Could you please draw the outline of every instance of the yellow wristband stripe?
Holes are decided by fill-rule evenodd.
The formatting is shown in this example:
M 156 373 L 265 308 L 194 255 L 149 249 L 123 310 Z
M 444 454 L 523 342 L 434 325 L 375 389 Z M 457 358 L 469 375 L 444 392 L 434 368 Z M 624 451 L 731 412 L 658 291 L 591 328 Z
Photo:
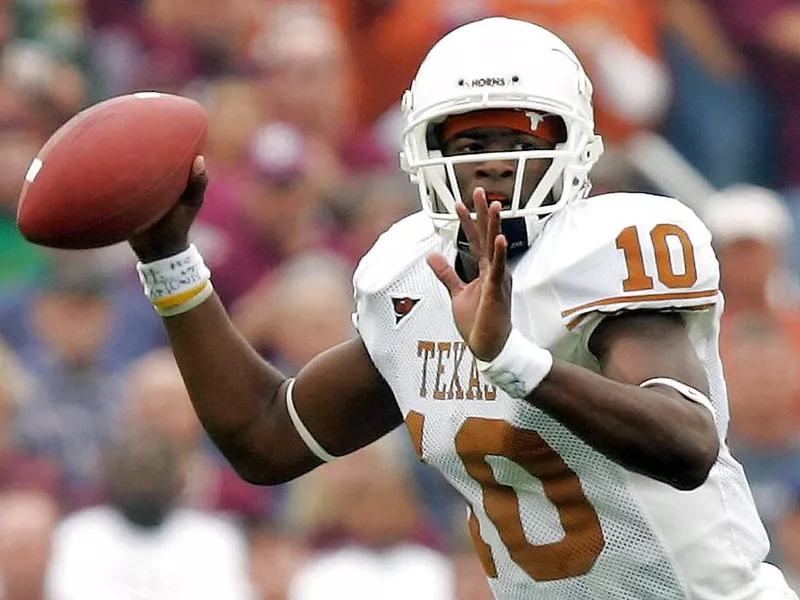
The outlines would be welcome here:
M 167 309 L 175 307 L 188 301 L 195 297 L 204 291 L 209 284 L 208 279 L 199 285 L 184 292 L 168 296 L 152 301 L 154 306 L 159 309 Z

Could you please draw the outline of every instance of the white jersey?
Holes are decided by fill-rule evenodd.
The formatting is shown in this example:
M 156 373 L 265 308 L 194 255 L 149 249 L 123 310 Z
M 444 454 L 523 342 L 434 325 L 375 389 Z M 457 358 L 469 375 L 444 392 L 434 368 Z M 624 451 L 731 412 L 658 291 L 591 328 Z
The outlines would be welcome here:
M 626 470 L 596 451 L 554 419 L 525 401 L 514 399 L 481 379 L 474 359 L 455 327 L 449 295 L 423 259 L 432 251 L 442 252 L 453 263 L 457 252 L 453 243 L 435 232 L 431 219 L 420 213 L 408 217 L 386 232 L 362 261 L 354 276 L 358 328 L 374 363 L 393 390 L 421 460 L 439 470 L 470 504 L 469 528 L 497 599 L 631 600 L 784 598 L 776 589 L 786 589 L 779 572 L 762 562 L 768 550 L 768 539 L 755 508 L 742 468 L 731 456 L 725 444 L 729 413 L 717 341 L 723 302 L 718 286 L 718 267 L 708 231 L 692 211 L 676 200 L 641 194 L 611 194 L 574 202 L 550 217 L 528 251 L 513 266 L 512 322 L 526 337 L 563 359 L 596 371 L 600 367 L 587 348 L 588 335 L 604 315 L 624 310 L 653 309 L 681 311 L 709 382 L 721 450 L 705 484 L 689 493 Z

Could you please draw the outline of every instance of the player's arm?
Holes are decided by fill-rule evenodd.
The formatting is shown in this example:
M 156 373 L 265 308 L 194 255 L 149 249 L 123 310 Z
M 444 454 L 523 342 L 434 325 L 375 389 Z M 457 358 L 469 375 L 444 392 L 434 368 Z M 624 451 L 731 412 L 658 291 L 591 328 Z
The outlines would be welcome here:
M 240 475 L 250 483 L 273 484 L 288 481 L 309 471 L 323 462 L 301 437 L 289 414 L 286 396 L 289 380 L 258 355 L 232 326 L 219 300 L 215 296 L 185 314 L 164 319 L 171 345 L 196 412 L 209 436 Z M 303 425 L 326 453 L 341 457 L 372 442 L 402 424 L 402 417 L 389 387 L 374 367 L 360 338 L 356 338 L 320 354 L 297 374 L 292 387 L 292 402 Z
M 287 397 L 291 381 L 259 356 L 232 325 L 219 299 L 214 294 L 191 310 L 164 319 L 170 342 L 196 412 L 209 436 L 240 475 L 249 482 L 274 485 L 292 479 L 323 463 L 320 455 L 340 456 L 353 451 L 383 436 L 401 423 L 402 418 L 389 386 L 375 368 L 360 338 L 342 344 L 316 357 L 294 378 L 289 403 Z M 194 174 L 179 204 L 159 222 L 129 242 L 141 261 L 147 263 L 178 254 L 188 247 L 188 230 L 202 203 L 206 180 L 202 162 L 196 162 Z M 296 421 L 290 414 L 291 405 L 296 409 Z M 305 429 L 305 440 L 298 432 Z
M 708 397 L 708 386 L 704 370 L 689 339 L 681 316 L 673 313 L 642 311 L 628 311 L 604 319 L 592 334 L 588 346 L 601 363 L 602 374 L 556 359 L 549 373 L 528 397 L 529 401 L 555 418 L 596 449 L 624 467 L 681 489 L 693 489 L 704 482 L 717 457 L 719 442 L 710 405 L 691 399 L 670 385 L 658 384 L 641 388 L 641 383 L 658 378 L 666 378 L 685 385 Z

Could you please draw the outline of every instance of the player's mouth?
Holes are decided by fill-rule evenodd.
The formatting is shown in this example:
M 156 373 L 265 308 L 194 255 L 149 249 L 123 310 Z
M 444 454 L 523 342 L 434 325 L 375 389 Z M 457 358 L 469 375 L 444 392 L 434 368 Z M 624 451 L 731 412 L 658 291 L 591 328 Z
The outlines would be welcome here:
M 501 192 L 486 190 L 486 196 L 488 204 L 495 202 L 500 202 L 503 209 L 505 210 L 510 209 L 512 204 L 510 196 L 507 195 Z

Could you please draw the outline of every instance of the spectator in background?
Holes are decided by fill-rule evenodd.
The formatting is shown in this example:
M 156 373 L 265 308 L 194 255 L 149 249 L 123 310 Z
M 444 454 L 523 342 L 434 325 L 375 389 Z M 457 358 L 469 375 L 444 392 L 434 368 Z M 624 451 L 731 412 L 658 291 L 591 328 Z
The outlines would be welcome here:
M 422 11 L 418 0 L 325 0 L 343 36 L 347 48 L 349 81 L 352 94 L 351 114 L 356 123 L 362 127 L 372 127 L 391 111 L 408 86 L 422 60 L 432 45 L 449 30 L 479 16 L 483 10 L 482 2 L 478 0 L 455 2 L 444 0 L 429 0 Z
M 21 287 L 33 284 L 45 277 L 48 267 L 46 252 L 41 248 L 28 243 L 21 235 L 16 225 L 16 208 L 25 174 L 32 160 L 36 155 L 41 144 L 40 138 L 25 122 L 25 117 L 19 104 L 20 98 L 8 90 L 3 90 L 0 83 L 0 152 L 4 159 L 3 168 L 0 172 L 0 303 L 6 301 L 10 293 Z
M 21 321 L 29 320 L 32 336 L 20 350 L 20 355 L 37 383 L 26 402 L 18 408 L 14 424 L 15 436 L 22 449 L 34 455 L 54 461 L 66 477 L 68 502 L 79 501 L 87 487 L 96 483 L 101 455 L 118 407 L 121 395 L 121 381 L 108 366 L 103 353 L 111 337 L 113 311 L 110 296 L 113 279 L 94 264 L 83 264 L 88 258 L 75 255 L 53 272 L 52 277 L 33 298 L 28 313 L 17 317 Z
M 767 189 L 750 186 L 735 186 L 710 198 L 703 217 L 713 235 L 720 263 L 722 289 L 726 298 L 726 310 L 722 320 L 720 351 L 726 373 L 731 414 L 730 443 L 732 452 L 745 468 L 759 512 L 769 532 L 774 535 L 776 525 L 789 511 L 794 500 L 794 490 L 800 487 L 800 310 L 792 285 L 787 284 L 786 256 L 792 228 L 787 211 L 779 196 Z M 780 560 L 779 547 L 773 544 L 770 560 Z
M 84 2 L 74 2 L 70 0 L 50 0 L 45 3 L 21 1 L 4 1 L 0 9 L 3 19 L 0 26 L 0 40 L 4 46 L 11 42 L 22 40 L 35 43 L 45 52 L 66 62 L 85 67 L 87 44 L 85 33 L 86 28 Z
M 0 341 L 0 492 L 12 489 L 37 489 L 56 496 L 60 491 L 60 477 L 54 462 L 28 455 L 14 444 L 12 424 L 18 408 L 29 397 L 32 386 L 29 375 L 10 350 Z
M 127 0 L 86 0 L 85 8 L 90 29 L 90 54 L 99 96 L 106 97 L 143 89 L 157 89 L 161 91 L 180 93 L 197 80 L 206 78 L 238 73 L 243 69 L 239 61 L 241 39 L 248 37 L 257 6 L 253 3 L 231 0 L 200 4 L 183 0 L 148 0 L 132 2 Z
M 121 391 L 120 373 L 132 360 L 156 345 L 164 346 L 164 332 L 151 306 L 141 294 L 138 280 L 122 278 L 116 269 L 120 256 L 127 262 L 131 258 L 124 247 L 96 251 L 55 251 L 46 253 L 51 266 L 48 278 L 10 294 L 0 306 L 0 333 L 25 364 L 36 384 L 27 401 L 17 411 L 14 424 L 15 437 L 21 449 L 31 454 L 54 461 L 67 479 L 64 500 L 71 504 L 81 502 L 87 489 L 96 484 L 99 456 L 120 403 Z
M 430 534 L 416 490 L 396 443 L 399 438 L 390 436 L 376 443 L 308 475 L 295 483 L 294 495 L 289 496 L 289 505 L 300 512 L 306 510 L 307 525 L 314 525 L 310 532 L 329 545 L 299 572 L 290 587 L 289 600 L 326 600 L 330 598 L 368 599 L 381 598 L 386 600 L 412 598 L 419 600 L 438 600 L 452 598 L 454 589 L 452 569 L 446 557 L 421 542 Z
M 595 87 L 594 98 L 596 129 L 608 146 L 622 144 L 638 131 L 651 129 L 658 126 L 669 102 L 671 89 L 669 74 L 661 56 L 658 40 L 659 25 L 656 7 L 650 0 L 564 0 L 557 2 L 532 2 L 528 0 L 486 0 L 487 14 L 501 14 L 508 17 L 528 20 L 551 30 L 572 46 L 584 66 Z
M 84 5 L 87 29 L 89 62 L 94 75 L 94 96 L 104 98 L 132 91 L 138 87 L 137 80 L 138 74 L 146 57 L 143 40 L 146 30 L 141 10 L 141 2 L 128 0 L 84 0 Z M 170 67 L 160 62 L 154 65 L 157 70 Z
M 131 600 L 143 598 L 150 600 L 243 600 L 251 598 L 247 575 L 246 542 L 240 529 L 225 520 L 181 507 L 178 502 L 182 483 L 178 457 L 169 441 L 152 430 L 129 429 L 112 441 L 104 456 L 105 482 L 109 503 L 72 513 L 60 524 L 55 537 L 47 582 L 48 597 L 59 600 Z
M 17 39 L 3 48 L 0 63 L 3 83 L 15 91 L 25 102 L 27 118 L 30 126 L 40 139 L 40 146 L 59 127 L 74 114 L 86 106 L 89 96 L 88 85 L 83 73 L 75 64 L 71 63 L 55 49 L 49 48 L 39 41 Z
M 51 546 L 53 537 L 60 515 L 59 507 L 53 497 L 42 491 L 30 490 L 0 491 L 0 600 L 51 600 L 45 596 L 44 582 L 51 554 Z
M 373 174 L 355 177 L 349 180 L 331 197 L 331 207 L 342 223 L 344 231 L 343 249 L 345 254 L 354 267 L 377 240 L 389 227 L 404 217 L 418 210 L 419 204 L 416 188 L 402 172 L 381 171 Z
M 331 14 L 321 2 L 302 1 L 278 4 L 250 45 L 250 56 L 260 75 L 265 106 L 271 119 L 291 123 L 318 147 L 315 169 L 318 177 L 326 176 L 328 188 L 334 186 L 343 172 L 358 172 L 396 163 L 394 157 L 386 154 L 366 127 L 360 125 L 353 117 L 353 105 L 348 76 L 348 48 L 341 32 Z
M 94 321 L 90 330 L 96 334 L 95 347 L 80 352 L 93 355 L 90 361 L 100 370 L 112 373 L 120 370 L 147 351 L 165 345 L 166 337 L 159 319 L 148 302 L 142 297 L 139 280 L 128 271 L 121 272 L 120 266 L 130 264 L 131 254 L 126 247 L 119 245 L 107 248 L 91 250 L 55 250 L 38 247 L 47 265 L 41 275 L 26 285 L 8 287 L 0 304 L 0 333 L 12 348 L 31 365 L 40 364 L 46 355 L 53 364 L 53 357 L 72 352 L 63 345 L 71 346 L 87 340 L 88 332 L 76 326 L 79 333 L 73 340 L 68 331 L 70 318 L 58 319 L 58 315 L 70 314 L 67 309 L 69 304 L 92 306 L 103 310 L 80 310 L 75 313 L 78 319 L 102 313 L 105 327 Z M 56 330 L 51 332 L 48 328 L 51 322 L 56 322 Z M 62 312 L 50 310 L 53 304 L 60 306 Z M 76 359 L 77 362 L 87 362 L 86 358 Z
M 339 257 L 329 253 L 311 253 L 299 256 L 283 264 L 274 275 L 264 280 L 247 294 L 237 306 L 232 318 L 238 329 L 260 352 L 273 358 L 276 365 L 288 372 L 296 373 L 312 358 L 322 351 L 349 339 L 354 334 L 351 316 L 353 308 L 351 277 L 351 268 Z
M 800 336 L 800 325 L 792 321 L 799 318 L 796 289 L 796 275 L 791 271 L 788 251 L 794 231 L 789 213 L 779 194 L 769 189 L 756 186 L 742 184 L 729 187 L 715 194 L 707 200 L 701 216 L 713 235 L 713 241 L 720 260 L 722 284 L 726 299 L 725 319 L 728 323 L 741 317 L 754 316 L 789 319 L 778 324 Z
M 776 163 L 777 179 L 774 186 L 781 190 L 788 201 L 796 231 L 800 231 L 800 5 L 794 0 L 755 0 L 731 2 L 723 0 L 703 0 L 711 7 L 730 38 L 745 58 L 753 74 L 769 91 L 769 102 L 774 112 L 777 129 L 776 150 L 774 157 Z M 794 236 L 793 241 L 793 269 L 800 274 L 800 236 Z M 759 147 L 760 138 L 748 138 L 741 140 L 749 153 L 752 146 Z M 763 110 L 757 117 L 760 121 L 755 127 L 765 127 Z
M 732 453 L 745 469 L 759 514 L 770 535 L 775 536 L 777 524 L 789 513 L 795 501 L 795 491 L 800 485 L 800 427 L 797 416 L 797 401 L 800 396 L 800 376 L 797 350 L 788 343 L 783 332 L 770 324 L 754 321 L 748 324 L 739 322 L 737 328 L 724 334 L 726 339 L 722 354 L 727 376 L 731 416 L 729 442 Z M 779 545 L 773 544 L 768 559 L 779 564 L 782 560 Z
M 795 190 L 794 204 L 800 204 L 800 166 L 800 5 L 794 0 L 752 0 L 731 2 L 727 0 L 704 0 L 714 11 L 722 26 L 751 68 L 754 76 L 759 78 L 771 90 L 770 102 L 777 111 L 776 117 L 780 135 L 777 158 L 779 169 L 777 185 L 784 189 Z M 753 144 L 749 138 L 744 143 Z
M 773 110 L 768 95 L 757 80 L 758 65 L 750 64 L 738 44 L 735 35 L 727 28 L 708 0 L 666 0 L 662 3 L 664 14 L 664 50 L 673 78 L 673 100 L 664 129 L 667 137 L 677 149 L 714 187 L 721 188 L 739 183 L 770 185 L 774 183 L 775 166 Z M 738 12 L 748 2 L 725 2 L 724 11 Z
M 180 499 L 183 506 L 201 511 L 224 514 L 243 521 L 263 518 L 270 507 L 271 490 L 246 483 L 236 475 L 228 464 L 218 459 L 218 454 L 210 450 L 200 423 L 192 407 L 189 397 L 172 353 L 167 349 L 158 349 L 144 356 L 133 363 L 125 378 L 125 388 L 120 425 L 124 429 L 152 428 L 169 439 L 175 449 L 180 468 L 183 487 Z
M 251 143 L 254 133 L 264 121 L 264 114 L 260 105 L 255 81 L 247 77 L 229 76 L 210 81 L 202 90 L 200 97 L 207 111 L 208 130 L 205 155 L 214 169 L 215 180 L 224 180 L 225 184 L 232 183 L 243 176 L 250 161 Z M 211 192 L 214 183 L 210 181 L 207 195 Z M 213 195 L 208 195 L 209 202 L 216 201 Z
M 255 15 L 268 10 L 268 3 L 237 0 L 218 0 L 214 2 L 199 3 L 192 0 L 144 0 L 141 5 L 146 22 L 154 33 L 164 38 L 178 40 L 188 47 L 196 68 L 202 77 L 207 78 L 236 73 L 241 70 L 241 43 L 250 35 Z
M 300 536 L 281 529 L 265 522 L 254 525 L 250 533 L 249 555 L 250 559 L 250 576 L 255 592 L 255 600 L 288 600 L 288 593 L 291 582 L 300 570 L 311 559 L 311 551 L 305 539 Z
M 309 250 L 338 247 L 340 235 L 333 222 L 325 213 L 323 192 L 314 180 L 315 163 L 309 149 L 309 140 L 297 128 L 286 123 L 269 123 L 258 130 L 253 139 L 249 158 L 253 176 L 227 202 L 217 201 L 205 205 L 199 222 L 197 242 L 207 251 L 210 268 L 215 269 L 214 287 L 229 307 L 263 277 L 269 275 L 284 261 Z

